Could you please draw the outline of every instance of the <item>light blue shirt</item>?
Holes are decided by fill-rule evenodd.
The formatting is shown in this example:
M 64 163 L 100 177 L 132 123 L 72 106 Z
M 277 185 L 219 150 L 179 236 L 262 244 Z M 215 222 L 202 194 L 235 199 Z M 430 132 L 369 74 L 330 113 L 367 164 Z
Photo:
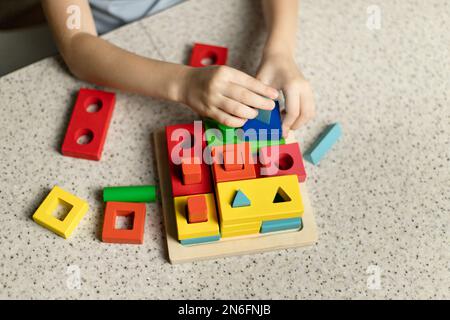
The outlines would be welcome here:
M 186 0 L 89 0 L 93 14 L 98 33 L 101 34 L 105 33 L 128 23 L 159 12 Z

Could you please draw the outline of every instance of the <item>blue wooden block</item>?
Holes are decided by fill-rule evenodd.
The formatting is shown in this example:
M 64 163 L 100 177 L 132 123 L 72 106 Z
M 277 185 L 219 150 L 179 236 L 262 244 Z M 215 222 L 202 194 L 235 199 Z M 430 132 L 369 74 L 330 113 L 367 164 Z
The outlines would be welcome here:
M 260 233 L 266 233 L 280 231 L 288 230 L 292 230 L 296 229 L 297 230 L 302 228 L 302 219 L 300 218 L 291 218 L 287 219 L 284 219 L 268 221 L 263 221 L 262 224 Z
M 258 115 L 255 119 L 267 124 L 270 125 L 270 121 L 272 112 L 271 110 L 267 110 L 259 109 L 258 111 Z
M 220 235 L 215 235 L 217 236 L 212 236 L 195 238 L 180 240 L 180 243 L 183 245 L 188 245 L 199 244 L 216 241 L 220 240 Z
M 247 120 L 247 121 L 242 128 L 244 134 L 247 134 L 241 139 L 246 141 L 257 140 L 266 140 L 264 141 L 273 140 L 281 140 L 282 136 L 281 120 L 280 109 L 278 101 L 275 101 L 275 107 L 270 113 L 270 123 L 268 124 L 257 119 L 259 118 L 251 119 Z M 254 130 L 257 132 L 252 132 Z M 265 131 L 260 130 L 264 129 Z
M 233 208 L 240 207 L 250 206 L 251 203 L 247 196 L 240 190 L 239 189 L 236 193 L 232 203 L 232 206 Z
M 305 159 L 315 165 L 317 165 L 320 161 L 336 142 L 342 134 L 341 127 L 339 123 L 335 123 L 328 126 L 326 129 L 319 137 L 304 155 Z

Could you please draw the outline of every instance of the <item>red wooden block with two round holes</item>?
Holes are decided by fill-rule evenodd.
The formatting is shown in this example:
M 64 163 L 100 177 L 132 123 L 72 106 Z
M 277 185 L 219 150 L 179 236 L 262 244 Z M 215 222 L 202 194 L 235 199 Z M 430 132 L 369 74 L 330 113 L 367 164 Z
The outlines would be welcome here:
M 91 160 L 100 160 L 107 133 L 114 108 L 115 102 L 115 93 L 83 88 L 79 90 L 77 98 L 66 133 L 62 146 L 61 151 L 63 155 Z
M 296 143 L 264 147 L 259 150 L 259 176 L 276 176 L 296 174 L 300 183 L 306 181 L 306 173 L 299 144 Z
M 188 222 L 190 223 L 194 223 L 207 222 L 208 220 L 208 211 L 206 197 L 205 195 L 197 195 L 193 196 L 189 196 L 187 199 L 187 214 Z
M 228 50 L 226 47 L 216 46 L 199 43 L 195 43 L 192 51 L 189 65 L 193 67 L 204 67 L 210 65 L 225 65 L 227 61 Z
M 201 121 L 189 124 L 174 125 L 166 127 L 166 136 L 168 156 L 168 163 L 171 180 L 173 197 L 201 194 L 212 193 L 212 182 L 210 169 L 208 164 L 206 164 L 203 158 L 203 151 L 206 146 L 206 142 L 203 138 L 204 134 L 203 126 Z M 200 183 L 189 184 L 185 184 L 183 180 L 182 163 L 182 158 L 196 158 L 200 159 L 201 180 Z
M 145 203 L 115 202 L 107 202 L 105 211 L 102 235 L 102 241 L 109 243 L 142 244 L 144 239 L 144 233 L 146 209 Z M 129 217 L 132 221 L 132 227 L 129 229 L 121 229 L 116 228 L 116 219 L 119 217 Z

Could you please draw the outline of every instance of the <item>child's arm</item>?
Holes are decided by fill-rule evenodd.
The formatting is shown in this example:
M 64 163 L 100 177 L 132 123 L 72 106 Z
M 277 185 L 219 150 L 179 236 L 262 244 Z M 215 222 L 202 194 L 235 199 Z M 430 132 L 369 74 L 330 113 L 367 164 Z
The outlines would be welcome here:
M 188 105 L 203 116 L 211 117 L 226 125 L 235 127 L 242 126 L 248 118 L 253 118 L 257 116 L 257 111 L 252 108 L 271 109 L 275 106 L 271 99 L 277 98 L 278 91 L 265 85 L 260 81 L 242 72 L 226 66 L 214 66 L 203 68 L 193 68 L 186 66 L 149 59 L 126 51 L 98 37 L 90 8 L 87 0 L 42 0 L 42 5 L 60 52 L 72 73 L 83 80 L 111 87 L 152 97 L 180 102 Z M 76 6 L 80 11 L 80 29 L 71 29 L 65 24 L 72 13 L 68 13 L 69 6 Z
M 267 84 L 283 91 L 286 101 L 286 116 L 283 122 L 283 135 L 286 137 L 290 129 L 297 129 L 313 117 L 315 113 L 314 99 L 310 85 L 305 79 L 295 62 L 294 58 L 295 44 L 296 42 L 295 37 L 297 29 L 298 0 L 262 0 L 264 13 L 269 32 L 262 58 L 257 75 L 257 78 Z

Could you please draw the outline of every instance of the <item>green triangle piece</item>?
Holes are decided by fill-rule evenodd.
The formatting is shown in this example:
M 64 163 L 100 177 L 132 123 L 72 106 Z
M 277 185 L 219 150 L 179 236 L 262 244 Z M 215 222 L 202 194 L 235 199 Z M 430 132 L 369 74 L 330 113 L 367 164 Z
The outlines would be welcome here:
M 272 110 L 265 110 L 262 109 L 258 110 L 258 115 L 255 119 L 261 122 L 265 123 L 268 125 L 270 125 L 271 116 Z
M 273 201 L 273 203 L 279 203 L 291 201 L 291 199 L 284 190 L 280 187 L 279 187 Z
M 247 196 L 240 190 L 238 190 L 235 195 L 232 203 L 232 207 L 234 208 L 241 207 L 250 206 L 251 203 Z

